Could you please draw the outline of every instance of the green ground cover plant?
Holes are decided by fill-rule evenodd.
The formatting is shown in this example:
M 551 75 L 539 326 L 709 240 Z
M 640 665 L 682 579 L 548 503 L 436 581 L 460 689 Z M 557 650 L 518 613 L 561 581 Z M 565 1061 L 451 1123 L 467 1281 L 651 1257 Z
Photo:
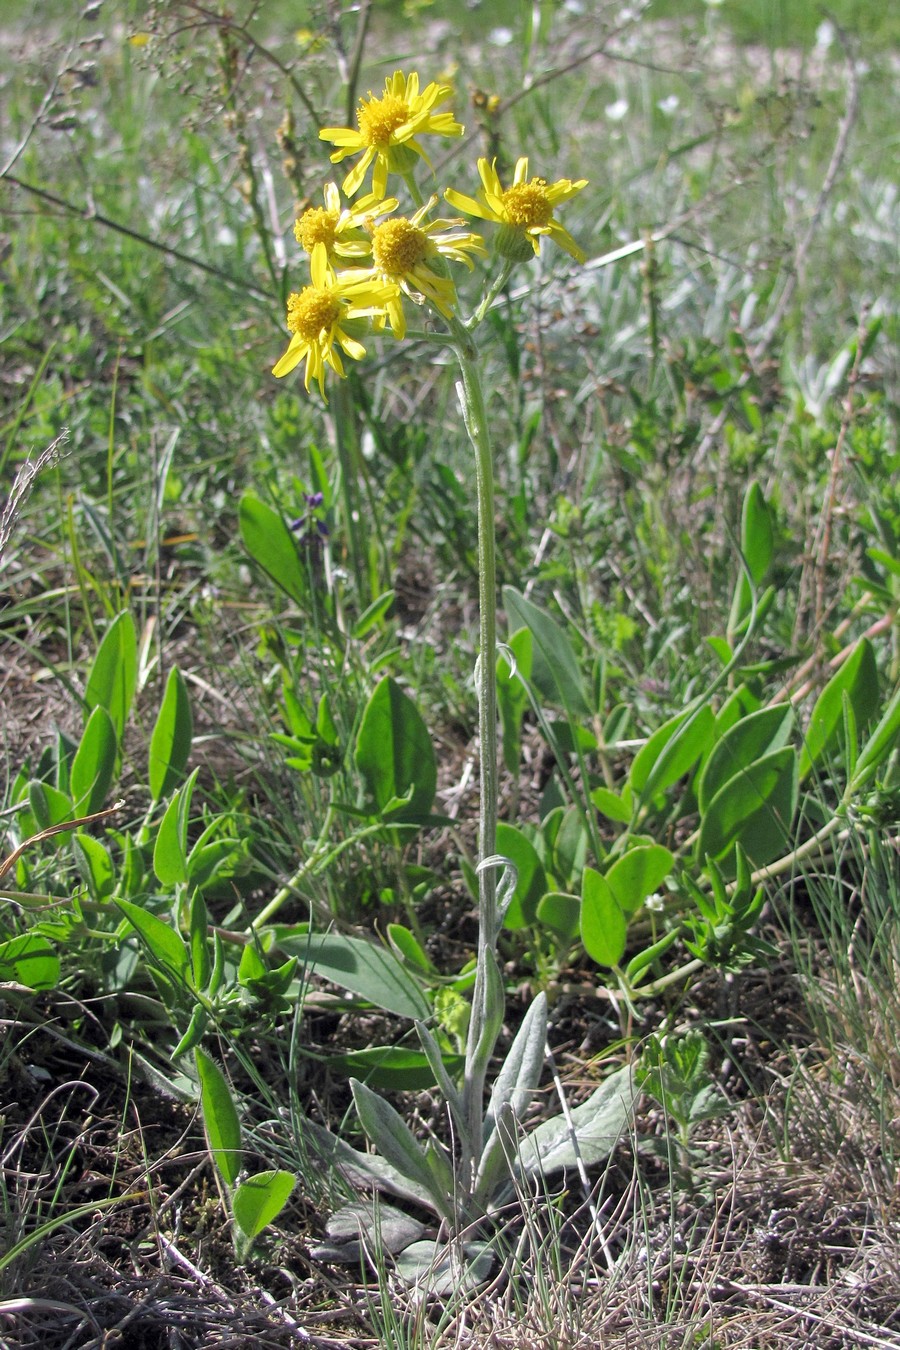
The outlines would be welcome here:
M 504 7 L 131 4 L 106 1 L 66 15 L 10 9 L 3 158 L 2 709 L 0 948 L 3 1218 L 0 1323 L 10 1345 L 101 1345 L 112 1331 L 144 1344 L 262 1338 L 271 1345 L 897 1345 L 896 1058 L 895 1054 L 900 523 L 897 433 L 896 187 L 885 167 L 897 34 L 847 7 L 814 22 L 747 4 Z M 150 1274 L 160 1282 L 153 1307 L 136 1292 Z

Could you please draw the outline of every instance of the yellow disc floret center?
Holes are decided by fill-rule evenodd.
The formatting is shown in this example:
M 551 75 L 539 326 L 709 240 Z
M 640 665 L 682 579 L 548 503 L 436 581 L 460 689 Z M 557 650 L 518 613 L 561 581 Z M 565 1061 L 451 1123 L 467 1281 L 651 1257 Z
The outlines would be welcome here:
M 332 211 L 322 208 L 309 208 L 295 223 L 294 231 L 296 240 L 306 252 L 312 253 L 314 246 L 321 241 L 329 251 L 333 248 L 336 236 L 336 228 L 340 215 L 339 211 Z
M 405 100 L 393 94 L 387 94 L 381 98 L 371 98 L 367 101 L 361 101 L 357 115 L 359 130 L 363 138 L 368 145 L 381 149 L 387 147 L 393 133 L 409 119 L 409 107 Z
M 553 206 L 548 196 L 546 181 L 540 178 L 533 178 L 529 182 L 517 184 L 502 193 L 502 198 L 509 223 L 526 228 L 548 225 L 553 218 Z
M 405 218 L 399 217 L 384 222 L 375 228 L 372 239 L 372 250 L 374 263 L 381 272 L 391 276 L 400 277 L 408 274 L 425 258 L 427 250 L 427 234 Z
M 289 296 L 287 304 L 287 326 L 290 332 L 299 336 L 308 341 L 315 341 L 324 330 L 329 330 L 339 316 L 341 309 L 339 300 L 333 296 L 314 287 L 307 287 L 300 293 L 293 293 Z

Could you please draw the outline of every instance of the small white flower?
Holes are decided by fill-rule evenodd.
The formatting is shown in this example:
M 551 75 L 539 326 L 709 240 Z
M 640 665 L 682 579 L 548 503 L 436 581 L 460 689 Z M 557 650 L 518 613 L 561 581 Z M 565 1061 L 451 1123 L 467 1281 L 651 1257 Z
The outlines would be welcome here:
M 660 913 L 665 911 L 665 900 L 662 894 L 658 893 L 653 893 L 646 899 L 645 904 L 646 910 L 652 913 Z
M 679 106 L 679 98 L 676 94 L 671 94 L 666 97 L 658 101 L 656 107 L 666 116 L 672 116 Z
M 836 31 L 833 23 L 826 19 L 821 22 L 816 29 L 815 40 L 816 47 L 822 51 L 827 50 L 833 43 L 836 35 Z
M 489 32 L 488 39 L 491 44 L 500 47 L 504 47 L 513 42 L 514 34 L 510 28 L 504 27 L 498 27 Z
M 624 98 L 620 98 L 611 104 L 605 107 L 605 114 L 608 119 L 615 122 L 621 121 L 627 114 L 629 110 L 629 106 L 628 101 Z

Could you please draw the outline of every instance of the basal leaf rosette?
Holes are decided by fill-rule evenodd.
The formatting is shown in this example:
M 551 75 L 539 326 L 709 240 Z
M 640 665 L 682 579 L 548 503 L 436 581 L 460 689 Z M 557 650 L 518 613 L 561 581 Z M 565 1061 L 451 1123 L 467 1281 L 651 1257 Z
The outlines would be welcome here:
M 567 201 L 586 186 L 588 180 L 561 179 L 551 184 L 541 177 L 528 177 L 529 159 L 521 156 L 516 163 L 512 185 L 504 190 L 496 170 L 496 161 L 479 158 L 477 166 L 482 185 L 475 198 L 449 188 L 444 195 L 449 204 L 468 215 L 496 223 L 500 226 L 495 245 L 497 252 L 502 256 L 516 262 L 527 260 L 531 254 L 539 255 L 541 238 L 547 236 L 579 262 L 585 262 L 585 254 L 565 228 L 555 218 L 556 206 Z
M 451 86 L 432 82 L 420 91 L 418 74 L 414 72 L 407 76 L 397 70 L 385 83 L 383 94 L 378 98 L 370 91 L 367 99 L 360 100 L 357 112 L 357 129 L 330 126 L 319 131 L 320 138 L 337 146 L 331 155 L 331 162 L 338 163 L 352 155 L 361 154 L 360 158 L 344 179 L 343 191 L 349 198 L 358 191 L 369 168 L 374 163 L 372 189 L 377 198 L 385 197 L 388 172 L 405 175 L 411 172 L 419 156 L 431 165 L 426 153 L 418 139 L 420 135 L 461 136 L 465 130 L 451 112 L 435 110 L 452 95 Z
M 361 320 L 383 315 L 392 295 L 391 288 L 359 271 L 355 276 L 335 273 L 330 269 L 324 250 L 314 252 L 311 259 L 311 284 L 287 299 L 287 326 L 292 335 L 288 348 L 273 369 L 275 377 L 287 375 L 305 358 L 305 386 L 308 391 L 312 380 L 318 381 L 321 393 L 325 397 L 325 365 L 329 366 L 343 379 L 345 372 L 338 346 L 349 357 L 357 361 L 365 357 L 365 349 L 358 339 L 366 330 Z

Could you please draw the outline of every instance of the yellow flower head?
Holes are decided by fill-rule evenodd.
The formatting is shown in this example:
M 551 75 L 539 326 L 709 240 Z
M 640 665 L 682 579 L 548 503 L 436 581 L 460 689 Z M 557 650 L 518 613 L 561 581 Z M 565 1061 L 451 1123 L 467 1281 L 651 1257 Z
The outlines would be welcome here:
M 352 279 L 335 276 L 328 266 L 323 252 L 314 252 L 311 261 L 311 285 L 289 296 L 287 307 L 287 326 L 292 335 L 289 346 L 272 371 L 277 378 L 288 374 L 305 358 L 305 386 L 308 391 L 312 380 L 317 380 L 324 398 L 325 364 L 329 365 L 339 376 L 344 377 L 343 364 L 335 343 L 352 359 L 360 360 L 365 354 L 365 349 L 348 328 L 349 321 L 383 314 L 392 294 L 388 288 L 358 274 Z
M 371 237 L 369 231 L 374 219 L 395 209 L 398 203 L 394 198 L 381 199 L 370 193 L 359 199 L 352 209 L 342 205 L 336 184 L 327 183 L 324 190 L 325 207 L 311 207 L 298 217 L 294 226 L 294 234 L 297 241 L 312 258 L 316 251 L 323 253 L 329 265 L 334 268 L 337 260 L 344 261 L 366 259 L 371 256 Z
M 458 137 L 465 131 L 450 112 L 434 112 L 435 107 L 451 96 L 450 86 L 431 82 L 420 93 L 418 76 L 415 72 L 406 77 L 397 70 L 386 82 L 382 96 L 360 100 L 357 116 L 358 130 L 347 128 L 326 128 L 320 131 L 320 138 L 338 147 L 330 156 L 334 163 L 361 152 L 363 156 L 344 178 L 343 192 L 352 197 L 358 190 L 370 165 L 374 162 L 372 187 L 376 198 L 385 197 L 388 172 L 408 173 L 419 155 L 429 163 L 427 155 L 416 138 L 424 133 Z
M 485 254 L 486 250 L 480 236 L 470 232 L 462 233 L 454 232 L 454 227 L 464 223 L 458 219 L 443 219 L 427 222 L 425 218 L 439 198 L 435 195 L 409 218 L 392 216 L 373 226 L 371 243 L 373 266 L 357 273 L 392 289 L 392 298 L 386 306 L 387 317 L 395 337 L 403 339 L 406 329 L 401 296 L 406 294 L 416 303 L 430 301 L 440 313 L 449 318 L 456 300 L 456 289 L 452 280 L 429 265 L 438 257 L 463 263 L 471 269 L 474 265 L 470 254 Z M 347 271 L 344 276 L 358 275 Z
M 501 254 L 515 261 L 524 261 L 529 255 L 529 248 L 538 256 L 542 236 L 547 235 L 577 261 L 584 262 L 586 256 L 568 232 L 554 218 L 555 207 L 573 196 L 587 185 L 587 179 L 574 181 L 565 179 L 549 184 L 541 177 L 528 178 L 528 157 L 517 160 L 512 186 L 504 190 L 496 171 L 496 161 L 478 159 L 478 169 L 482 184 L 476 199 L 449 188 L 444 195 L 451 205 L 467 214 L 500 224 L 497 248 Z

